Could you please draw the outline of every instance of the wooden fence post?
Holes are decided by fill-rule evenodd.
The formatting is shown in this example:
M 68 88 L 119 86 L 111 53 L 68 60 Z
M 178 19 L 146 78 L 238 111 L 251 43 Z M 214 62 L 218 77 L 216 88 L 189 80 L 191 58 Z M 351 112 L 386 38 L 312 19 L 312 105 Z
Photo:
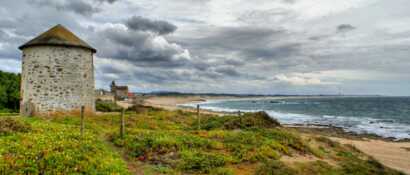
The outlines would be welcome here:
M 242 111 L 238 110 L 238 115 L 241 125 L 242 123 L 242 121 L 241 112 Z
M 81 124 L 80 128 L 81 136 L 85 135 L 84 134 L 84 129 L 85 125 L 84 120 L 84 113 L 85 107 L 83 106 L 81 106 L 80 117 L 81 115 Z
M 124 118 L 125 112 L 125 108 L 122 108 L 121 115 L 120 130 L 120 134 L 121 138 L 124 138 L 125 130 L 125 123 Z
M 198 126 L 198 130 L 200 130 L 201 129 L 200 124 L 201 124 L 200 115 L 200 106 L 201 105 L 197 104 L 197 112 Z

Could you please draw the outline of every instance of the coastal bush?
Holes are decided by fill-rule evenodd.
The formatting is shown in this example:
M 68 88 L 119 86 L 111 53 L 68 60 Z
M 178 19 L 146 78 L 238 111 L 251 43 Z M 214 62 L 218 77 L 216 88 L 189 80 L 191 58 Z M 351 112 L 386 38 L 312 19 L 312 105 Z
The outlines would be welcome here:
M 340 175 L 344 174 L 340 171 L 340 169 L 333 167 L 328 163 L 320 160 L 317 160 L 319 161 L 315 161 L 306 163 L 295 163 L 292 168 L 295 172 L 295 174 L 308 175 Z
M 255 174 L 260 175 L 293 175 L 297 174 L 297 172 L 283 163 L 279 161 L 275 160 L 271 161 L 269 161 L 264 163 L 257 169 Z
M 31 130 L 31 126 L 28 124 L 19 120 L 7 117 L 5 118 L 0 118 L 0 136 L 4 135 L 8 135 L 17 132 L 27 132 Z
M 211 141 L 188 133 L 178 132 L 175 131 L 173 132 L 151 131 L 143 130 L 135 130 L 130 133 L 124 140 L 118 137 L 114 137 L 114 143 L 119 146 L 123 146 L 133 154 L 131 155 L 136 157 L 140 156 L 144 156 L 150 154 L 163 154 L 171 152 L 180 151 L 184 149 L 201 148 L 207 149 L 211 147 Z
M 275 119 L 270 117 L 267 113 L 262 111 L 263 112 L 251 113 L 246 113 L 242 116 L 238 117 L 236 117 L 232 120 L 231 120 L 224 124 L 225 129 L 237 129 L 256 128 L 272 128 L 279 127 L 280 123 Z
M 260 130 L 261 135 L 267 138 L 274 140 L 280 144 L 285 146 L 286 147 L 293 149 L 302 153 L 310 153 L 309 148 L 309 147 L 306 142 L 304 142 L 300 136 L 291 132 L 285 130 L 279 129 L 268 129 L 266 130 Z M 289 151 L 286 152 L 289 153 Z
M 114 102 L 106 101 L 97 100 L 95 106 L 96 104 L 96 110 L 102 112 L 116 112 L 121 111 L 122 108 L 115 103 Z
M 201 122 L 201 128 L 206 130 L 219 129 L 226 129 L 230 130 L 239 129 L 265 128 L 272 128 L 279 127 L 281 126 L 279 122 L 275 119 L 270 117 L 266 112 L 258 112 L 256 113 L 245 113 L 244 115 L 240 116 L 230 116 L 214 117 L 210 117 L 204 118 Z M 193 123 L 196 127 L 199 123 Z
M 208 153 L 189 150 L 185 150 L 181 152 L 181 163 L 180 161 L 179 167 L 184 170 L 191 171 L 195 171 L 199 172 L 208 173 L 213 169 L 224 166 L 226 162 L 224 156 L 219 154 Z
M 345 157 L 342 159 L 341 166 L 341 170 L 340 170 L 343 174 L 360 175 L 370 175 L 368 174 L 377 175 L 404 175 L 404 173 L 398 172 L 384 166 L 379 162 L 371 157 L 366 159 L 361 159 L 353 154 L 352 153 L 344 152 L 344 154 L 339 154 Z
M 213 168 L 210 172 L 209 174 L 214 175 L 234 175 L 234 173 L 231 169 L 225 168 L 221 168 L 222 167 L 218 168 Z
M 142 105 L 143 104 L 135 104 L 137 105 L 133 105 L 129 107 L 126 109 L 127 111 L 138 112 L 147 112 L 145 111 L 154 112 L 163 111 L 162 109 L 154 107 Z

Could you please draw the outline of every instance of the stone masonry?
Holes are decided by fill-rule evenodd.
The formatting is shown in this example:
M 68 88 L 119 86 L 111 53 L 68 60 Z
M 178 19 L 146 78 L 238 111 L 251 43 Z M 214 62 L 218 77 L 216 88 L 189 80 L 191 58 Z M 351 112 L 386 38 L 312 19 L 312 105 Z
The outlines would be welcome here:
M 69 45 L 53 45 L 41 44 L 22 48 L 23 53 L 22 58 L 22 73 L 21 96 L 21 115 L 25 116 L 29 116 L 33 114 L 40 114 L 64 111 L 76 111 L 80 110 L 81 106 L 85 106 L 86 110 L 93 112 L 95 111 L 94 74 L 93 59 L 94 52 L 88 48 L 82 47 L 73 47 Z

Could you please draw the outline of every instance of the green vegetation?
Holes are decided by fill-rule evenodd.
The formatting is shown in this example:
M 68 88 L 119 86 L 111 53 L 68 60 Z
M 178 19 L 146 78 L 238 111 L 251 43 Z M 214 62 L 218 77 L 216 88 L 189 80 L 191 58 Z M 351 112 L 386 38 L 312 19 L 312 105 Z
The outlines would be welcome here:
M 28 124 L 19 120 L 15 120 L 11 118 L 0 118 L 0 136 L 7 135 L 9 135 L 20 132 L 26 132 L 31 131 L 31 126 Z
M 281 174 L 298 174 L 302 175 L 325 174 L 339 175 L 401 174 L 386 167 L 349 145 L 343 145 L 324 137 L 317 137 L 303 136 L 293 130 L 282 128 L 278 122 L 269 118 L 265 113 L 247 113 L 240 117 L 236 116 L 224 116 L 202 115 L 199 123 L 195 113 L 180 111 L 167 111 L 155 108 L 137 106 L 129 110 L 126 114 L 126 134 L 123 138 L 119 134 L 119 114 L 111 113 L 86 118 L 86 134 L 82 137 L 79 132 L 79 118 L 74 116 L 42 118 L 6 118 L 1 120 L 0 131 L 0 170 L 5 170 L 7 174 L 52 174 L 58 172 L 64 174 L 81 173 L 96 174 L 128 174 L 128 167 L 132 173 L 141 174 L 209 174 L 218 175 L 251 174 L 272 175 Z M 311 161 L 297 161 L 301 157 L 311 157 Z M 285 161 L 290 159 L 296 161 Z
M 103 142 L 96 133 L 88 132 L 81 138 L 78 127 L 70 124 L 62 124 L 40 119 L 24 118 L 16 118 L 14 119 L 8 118 L 6 119 L 1 119 L 0 140 L 0 174 L 80 174 L 84 173 L 91 174 L 128 174 L 124 161 Z
M 129 157 L 131 161 L 139 163 L 139 168 L 144 169 L 146 174 L 283 174 L 333 174 L 337 175 L 350 174 L 364 175 L 369 174 L 401 174 L 383 166 L 372 158 L 362 153 L 350 145 L 342 145 L 324 137 L 303 137 L 291 130 L 281 127 L 277 121 L 269 118 L 266 113 L 247 113 L 240 117 L 236 116 L 227 116 L 221 117 L 209 115 L 201 115 L 201 122 L 197 120 L 195 113 L 180 111 L 173 112 L 150 108 L 141 113 L 128 115 L 127 124 L 127 134 L 123 139 L 116 133 L 110 135 L 112 142 L 117 146 L 122 148 Z M 303 161 L 291 163 L 281 161 L 284 156 L 296 159 L 300 157 L 313 157 L 313 161 Z M 201 130 L 197 130 L 199 122 Z
M 9 73 L 0 71 L 0 113 L 4 113 L 17 112 L 19 111 L 20 85 L 20 74 Z
M 97 100 L 95 106 L 96 104 L 96 110 L 100 112 L 116 112 L 121 111 L 121 107 L 116 104 L 116 103 L 109 101 L 105 101 Z

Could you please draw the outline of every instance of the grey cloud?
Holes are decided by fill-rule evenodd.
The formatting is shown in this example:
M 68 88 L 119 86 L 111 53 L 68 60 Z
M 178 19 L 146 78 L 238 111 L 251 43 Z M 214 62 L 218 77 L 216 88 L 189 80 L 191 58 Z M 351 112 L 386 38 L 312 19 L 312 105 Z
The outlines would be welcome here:
M 187 40 L 184 40 L 184 46 L 189 47 L 194 54 L 200 55 L 200 57 L 209 57 L 209 53 L 218 54 L 228 54 L 236 55 L 235 61 L 224 58 L 219 58 L 223 61 L 219 64 L 232 64 L 238 66 L 243 66 L 243 63 L 251 60 L 255 61 L 259 60 L 270 61 L 275 61 L 284 60 L 288 57 L 300 54 L 302 43 L 289 42 L 287 38 L 291 35 L 286 30 L 251 27 L 244 27 L 230 28 L 224 27 L 226 28 L 219 28 L 209 34 L 206 37 Z
M 224 62 L 224 64 L 228 65 L 237 66 L 241 66 L 245 64 L 244 62 L 239 60 L 233 59 L 225 59 Z
M 101 9 L 97 6 L 99 5 L 93 2 L 95 1 L 79 0 L 70 0 L 58 1 L 38 0 L 32 0 L 35 4 L 41 7 L 52 7 L 60 11 L 67 11 L 72 12 L 85 16 L 90 16 L 95 13 L 100 12 Z
M 129 19 L 126 22 L 127 27 L 128 27 L 133 30 L 140 31 L 148 31 L 152 32 L 157 33 L 160 35 L 164 35 L 172 33 L 176 31 L 177 30 L 177 26 L 165 21 L 153 20 L 137 16 L 134 16 Z
M 1 40 L 5 40 L 8 36 L 3 30 L 0 30 L 0 38 Z
M 236 77 L 240 76 L 240 73 L 233 68 L 231 67 L 219 67 L 218 69 L 217 67 L 215 71 L 222 74 L 227 76 Z
M 297 1 L 295 0 L 282 0 L 282 2 L 286 3 L 293 4 Z
M 95 7 L 90 4 L 83 1 L 75 0 L 74 1 L 70 0 L 66 5 L 62 6 L 57 6 L 58 9 L 65 9 L 70 10 L 79 14 L 84 15 L 92 15 L 92 14 L 100 11 L 101 10 Z
M 242 54 L 245 54 L 252 58 L 257 59 L 268 59 L 275 60 L 288 58 L 290 56 L 299 54 L 300 50 L 301 44 L 297 43 L 291 43 L 289 44 L 285 44 L 271 47 L 267 48 L 252 48 L 245 50 L 247 51 Z
M 337 31 L 340 32 L 348 32 L 356 29 L 357 28 L 349 24 L 342 24 L 338 26 L 337 27 Z
M 236 88 L 237 92 L 287 93 L 292 92 L 301 93 L 334 92 L 328 89 L 309 89 L 305 87 L 293 89 L 286 85 L 273 82 L 275 75 L 289 75 L 293 73 L 308 74 L 314 72 L 340 70 L 356 70 L 369 71 L 369 77 L 374 70 L 383 74 L 392 74 L 390 78 L 376 77 L 370 80 L 344 82 L 342 78 L 334 79 L 347 87 L 360 87 L 364 91 L 373 89 L 376 93 L 383 89 L 392 90 L 387 86 L 375 87 L 369 83 L 391 82 L 399 87 L 397 94 L 408 94 L 409 81 L 409 69 L 410 63 L 408 58 L 410 45 L 408 25 L 403 22 L 409 13 L 402 4 L 409 3 L 405 0 L 398 0 L 402 3 L 375 2 L 372 6 L 361 4 L 356 7 L 318 18 L 313 12 L 310 16 L 303 16 L 307 10 L 294 11 L 287 7 L 300 2 L 296 0 L 275 0 L 282 5 L 260 8 L 234 9 L 224 18 L 216 20 L 207 16 L 215 10 L 219 13 L 219 9 L 209 9 L 209 1 L 189 0 L 180 0 L 164 6 L 162 2 L 144 0 L 134 4 L 130 1 L 108 0 L 5 0 L 0 2 L 0 64 L 6 64 L 5 59 L 16 63 L 12 67 L 18 67 L 21 54 L 17 47 L 57 23 L 61 23 L 93 46 L 98 49 L 96 61 L 102 58 L 111 59 L 112 63 L 125 62 L 127 66 L 119 66 L 112 64 L 96 67 L 97 82 L 107 86 L 114 77 L 124 84 L 136 83 L 137 91 L 142 89 L 149 91 L 156 87 L 186 91 L 193 91 L 196 86 L 205 92 L 233 92 Z M 170 19 L 173 23 L 139 17 L 127 18 L 131 15 L 143 15 L 149 12 L 149 16 Z M 360 36 L 343 35 L 352 32 Z M 356 24 L 363 24 L 358 31 Z M 353 89 L 349 92 L 361 93 Z M 193 6 L 201 8 L 188 8 Z
M 135 30 L 136 25 L 133 29 L 129 28 L 127 29 L 111 27 L 97 33 L 94 38 L 98 47 L 104 48 L 99 54 L 103 57 L 107 57 L 119 60 L 125 60 L 134 65 L 142 67 L 144 66 L 153 67 L 174 68 L 187 66 L 192 68 L 201 67 L 207 67 L 189 59 L 190 56 L 188 52 L 176 43 L 169 43 L 163 36 L 140 30 Z
M 242 52 L 246 52 L 246 50 L 250 50 L 262 48 L 270 49 L 269 46 L 273 42 L 279 41 L 282 37 L 287 35 L 286 31 L 282 30 L 277 30 L 265 28 L 251 27 L 220 27 L 212 30 L 207 33 L 202 37 L 198 38 L 191 38 L 180 41 L 186 47 L 190 48 L 194 52 L 203 56 L 208 57 L 207 55 L 210 53 L 223 53 Z
M 120 0 L 97 0 L 101 2 L 106 2 L 111 4 Z

